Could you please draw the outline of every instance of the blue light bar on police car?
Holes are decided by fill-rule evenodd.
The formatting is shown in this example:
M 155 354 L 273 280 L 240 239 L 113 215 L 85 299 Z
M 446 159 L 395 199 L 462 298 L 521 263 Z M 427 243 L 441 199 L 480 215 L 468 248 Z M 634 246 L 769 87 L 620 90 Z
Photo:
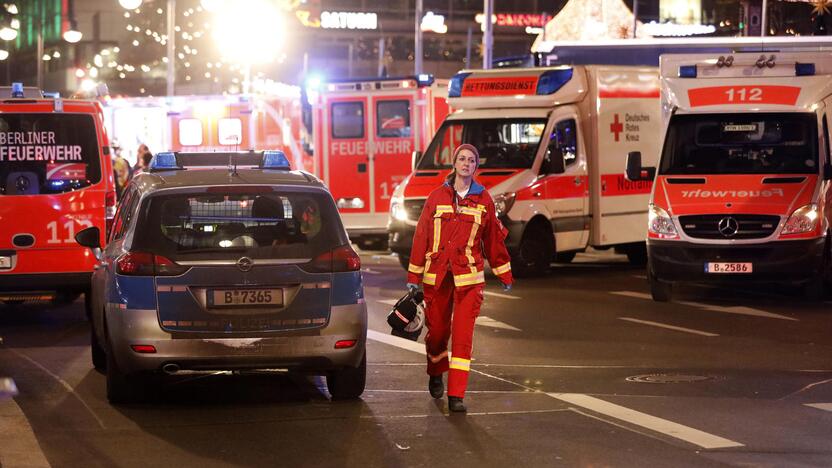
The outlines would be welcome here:
M 448 97 L 461 97 L 462 91 L 462 87 L 465 80 L 471 73 L 467 72 L 465 73 L 458 73 L 453 76 L 449 84 L 448 93 Z
M 428 86 L 434 83 L 434 76 L 430 74 L 419 74 L 417 77 L 417 81 L 419 85 L 424 86 Z
M 161 152 L 154 155 L 150 163 L 149 167 L 151 171 L 172 170 L 183 169 L 178 163 L 175 152 Z
M 811 76 L 815 75 L 815 63 L 801 63 L 797 62 L 799 63 L 795 63 L 795 76 Z
M 19 82 L 13 82 L 12 84 L 11 95 L 12 98 L 23 98 L 25 97 L 23 83 Z
M 572 68 L 562 68 L 564 69 L 549 70 L 542 73 L 538 80 L 536 90 L 536 95 L 549 95 L 556 92 L 572 78 L 573 74 Z
M 684 65 L 679 67 L 678 77 L 683 78 L 697 78 L 697 65 Z
M 275 150 L 267 150 L 263 152 L 261 168 L 268 169 L 290 169 L 290 164 L 283 151 Z

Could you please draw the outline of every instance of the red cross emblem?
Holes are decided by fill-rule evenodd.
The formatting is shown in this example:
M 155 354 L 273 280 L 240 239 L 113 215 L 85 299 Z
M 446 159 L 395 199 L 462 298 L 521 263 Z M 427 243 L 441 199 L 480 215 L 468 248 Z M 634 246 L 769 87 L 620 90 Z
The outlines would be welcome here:
M 615 113 L 614 116 L 614 122 L 610 126 L 610 131 L 614 134 L 615 142 L 618 142 L 620 133 L 624 130 L 624 126 L 619 120 L 619 114 Z

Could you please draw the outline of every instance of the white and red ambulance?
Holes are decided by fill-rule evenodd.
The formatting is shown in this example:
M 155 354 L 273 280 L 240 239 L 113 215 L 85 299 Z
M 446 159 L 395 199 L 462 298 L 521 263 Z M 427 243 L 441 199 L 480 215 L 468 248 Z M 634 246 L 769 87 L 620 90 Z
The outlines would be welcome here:
M 478 148 L 481 157 L 476 179 L 487 188 L 494 199 L 499 217 L 509 231 L 506 243 L 512 256 L 512 269 L 518 275 L 542 274 L 553 260 L 568 262 L 579 252 L 590 246 L 600 249 L 614 247 L 625 252 L 635 264 L 645 262 L 643 226 L 647 219 L 647 205 L 651 181 L 632 182 L 625 180 L 623 170 L 627 152 L 640 151 L 647 161 L 657 161 L 661 126 L 658 70 L 653 67 L 599 66 L 463 71 L 453 77 L 449 86 L 449 104 L 453 109 L 415 165 L 415 169 L 393 194 L 389 225 L 390 247 L 407 267 L 413 233 L 427 195 L 442 183 L 452 166 L 451 153 L 460 143 L 470 143 Z
M 214 95 L 161 97 L 115 98 L 106 102 L 107 124 L 114 139 L 130 152 L 143 142 L 153 151 L 233 151 L 239 149 L 275 149 L 284 151 L 294 167 L 313 172 L 312 156 L 302 150 L 302 133 L 300 88 L 281 84 L 277 91 L 247 95 Z
M 387 239 L 387 221 L 392 194 L 411 171 L 413 152 L 424 149 L 437 128 L 448 113 L 447 96 L 447 80 L 435 80 L 430 74 L 409 77 L 338 80 L 318 83 L 315 89 L 307 89 L 311 106 L 314 152 L 314 173 L 323 179 L 335 199 L 349 236 L 363 248 L 385 246 Z
M 661 88 L 666 131 L 659 167 L 643 167 L 636 153 L 628 157 L 627 174 L 632 179 L 656 179 L 651 198 L 648 228 L 648 276 L 654 301 L 669 301 L 674 281 L 768 281 L 802 283 L 808 296 L 821 297 L 829 269 L 830 253 L 830 200 L 829 123 L 832 101 L 832 52 L 760 52 L 721 55 L 711 54 L 670 54 L 661 57 Z

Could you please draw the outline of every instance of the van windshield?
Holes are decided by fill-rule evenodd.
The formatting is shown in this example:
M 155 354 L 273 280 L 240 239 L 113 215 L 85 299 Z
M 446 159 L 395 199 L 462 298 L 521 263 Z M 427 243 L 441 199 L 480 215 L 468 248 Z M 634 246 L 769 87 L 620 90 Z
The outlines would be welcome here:
M 438 131 L 417 165 L 417 169 L 451 169 L 453 150 L 459 145 L 465 143 L 471 144 L 478 149 L 480 156 L 480 169 L 510 168 L 515 169 L 531 168 L 546 125 L 546 119 L 513 119 L 486 119 L 446 121 Z
M 134 244 L 134 249 L 147 251 L 176 260 L 199 260 L 238 259 L 245 256 L 255 259 L 310 259 L 348 242 L 334 203 L 325 193 L 302 191 L 243 193 L 235 187 L 223 194 L 222 187 L 216 187 L 209 193 L 152 196 L 145 201 L 139 212 L 145 214 L 138 221 Z
M 814 113 L 761 113 L 735 114 L 712 114 L 674 115 L 670 122 L 661 160 L 660 174 L 818 174 L 817 120 Z
M 30 195 L 62 193 L 86 187 L 99 182 L 102 174 L 95 124 L 92 115 L 71 114 L 27 113 L 23 114 L 3 113 L 0 117 L 0 195 Z

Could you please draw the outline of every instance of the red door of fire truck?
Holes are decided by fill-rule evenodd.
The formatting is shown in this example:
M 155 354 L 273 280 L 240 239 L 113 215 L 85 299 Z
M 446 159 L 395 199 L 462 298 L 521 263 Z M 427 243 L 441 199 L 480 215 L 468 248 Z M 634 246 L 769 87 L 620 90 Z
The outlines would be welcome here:
M 368 99 L 364 97 L 332 97 L 324 101 L 324 122 L 330 122 L 329 127 L 323 127 L 324 133 L 322 139 L 324 178 L 342 214 L 359 213 L 366 213 L 372 210 L 374 202 L 372 194 L 374 188 L 373 173 L 373 157 L 368 142 L 372 134 L 368 117 Z
M 417 122 L 414 122 L 413 113 L 414 105 L 412 92 L 395 96 L 371 97 L 370 102 L 372 109 L 372 129 L 370 143 L 372 164 L 370 169 L 374 183 L 374 206 L 372 211 L 386 218 L 392 193 L 396 186 L 402 182 L 411 169 L 411 157 L 414 146 Z

